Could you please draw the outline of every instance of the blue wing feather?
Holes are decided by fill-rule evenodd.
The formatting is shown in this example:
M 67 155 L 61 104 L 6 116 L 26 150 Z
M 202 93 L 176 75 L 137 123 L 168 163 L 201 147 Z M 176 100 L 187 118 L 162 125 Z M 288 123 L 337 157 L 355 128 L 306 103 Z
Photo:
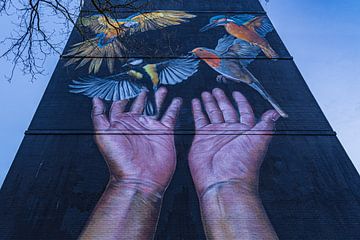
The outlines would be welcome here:
M 198 68 L 199 60 L 194 58 L 193 58 L 189 57 L 167 61 L 156 64 L 156 67 L 159 73 L 159 78 L 160 84 L 171 85 L 173 85 L 181 82 L 187 79 L 197 72 Z
M 218 43 L 215 49 L 215 51 L 216 51 L 221 54 L 227 52 L 229 48 L 230 47 L 231 47 L 233 43 L 236 38 L 230 35 L 224 35 L 223 37 L 218 40 Z
M 247 22 L 255 18 L 256 17 L 255 15 L 247 14 L 243 14 L 239 15 L 236 15 L 229 18 L 233 20 L 239 25 L 242 25 Z
M 81 78 L 78 80 L 73 80 L 71 85 L 69 85 L 71 93 L 79 93 L 87 96 L 92 98 L 94 97 L 98 97 L 105 100 L 111 101 L 115 101 L 133 98 L 140 94 L 140 93 L 146 89 L 140 85 L 135 83 L 127 74 L 123 73 L 103 78 L 94 76 L 90 76 L 86 78 Z

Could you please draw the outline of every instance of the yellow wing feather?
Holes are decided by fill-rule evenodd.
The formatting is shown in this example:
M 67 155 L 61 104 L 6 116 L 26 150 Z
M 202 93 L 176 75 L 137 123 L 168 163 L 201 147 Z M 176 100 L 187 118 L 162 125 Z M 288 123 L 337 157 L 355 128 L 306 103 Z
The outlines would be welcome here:
M 109 44 L 101 48 L 97 46 L 98 38 L 94 38 L 80 43 L 74 44 L 67 54 L 63 56 L 71 58 L 66 62 L 65 66 L 68 66 L 72 64 L 78 63 L 76 68 L 80 68 L 90 62 L 89 69 L 89 73 L 96 73 L 99 71 L 100 67 L 104 60 L 107 62 L 107 65 L 110 72 L 114 72 L 114 65 L 115 57 L 122 57 L 125 48 L 120 41 L 116 40 Z
M 122 27 L 123 23 L 125 22 L 120 22 L 109 16 L 97 14 L 95 15 L 85 17 L 81 17 L 78 22 L 78 26 L 84 26 L 89 28 L 96 33 L 98 33 L 116 30 L 122 32 L 123 32 Z
M 188 21 L 188 19 L 196 17 L 196 15 L 190 14 L 183 11 L 167 10 L 160 10 L 151 12 L 143 13 L 139 13 L 130 19 L 139 23 L 139 27 L 135 29 L 131 29 L 130 35 L 131 34 L 138 31 L 142 32 L 150 30 L 160 29 L 168 26 L 177 25 Z

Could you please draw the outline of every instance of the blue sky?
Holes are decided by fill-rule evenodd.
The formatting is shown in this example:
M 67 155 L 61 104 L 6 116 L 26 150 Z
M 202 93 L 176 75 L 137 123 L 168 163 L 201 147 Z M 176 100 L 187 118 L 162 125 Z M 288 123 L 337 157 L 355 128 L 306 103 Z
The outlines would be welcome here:
M 357 15 L 360 11 L 360 1 L 354 0 L 270 0 L 269 4 L 264 4 L 265 9 L 282 39 L 289 50 L 314 95 L 338 136 L 359 172 L 360 166 L 360 96 L 359 92 L 360 88 L 360 19 Z M 20 71 L 16 71 L 12 83 L 7 82 L 3 75 L 11 68 L 11 64 L 2 59 L 0 63 L 1 68 L 0 81 L 0 101 L 2 105 L 2 112 L 0 120 L 1 145 L 0 156 L 0 184 L 2 183 L 20 144 L 24 133 L 28 126 L 59 58 L 58 56 L 49 56 L 45 65 L 47 74 L 38 78 L 35 82 L 30 82 L 29 76 L 24 76 Z M 0 39 L 6 36 L 13 29 L 8 17 L 0 16 L 1 24 Z

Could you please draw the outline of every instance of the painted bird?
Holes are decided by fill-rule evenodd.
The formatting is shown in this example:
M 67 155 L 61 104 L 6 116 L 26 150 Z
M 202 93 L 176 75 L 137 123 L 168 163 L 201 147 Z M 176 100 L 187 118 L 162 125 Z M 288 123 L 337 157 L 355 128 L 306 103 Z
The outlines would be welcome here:
M 105 100 L 115 101 L 134 98 L 144 91 L 148 91 L 147 103 L 146 105 L 145 112 L 148 116 L 157 114 L 154 93 L 160 85 L 174 85 L 187 79 L 197 72 L 199 62 L 200 61 L 190 56 L 185 57 L 153 64 L 144 64 L 142 59 L 129 59 L 128 62 L 122 67 L 127 67 L 130 69 L 124 72 L 106 77 L 100 77 L 92 76 L 78 80 L 74 80 L 70 86 L 72 93 L 80 93 L 92 98 L 94 97 L 98 97 Z
M 196 17 L 195 15 L 189 14 L 183 11 L 165 10 L 160 10 L 156 11 L 143 13 L 137 13 L 123 19 L 116 19 L 103 14 L 98 14 L 80 18 L 79 25 L 87 27 L 97 34 L 94 38 L 73 45 L 66 55 L 63 55 L 71 58 L 65 65 L 66 66 L 79 62 L 77 68 L 81 67 L 90 62 L 89 69 L 89 73 L 95 72 L 97 74 L 105 58 L 108 68 L 111 73 L 114 71 L 114 63 L 115 57 L 121 57 L 126 50 L 122 40 L 126 37 L 134 34 L 151 30 L 161 29 L 169 26 L 178 25 L 188 21 L 188 19 Z
M 215 27 L 220 26 L 224 26 L 227 32 L 231 35 L 239 39 L 244 40 L 253 45 L 260 47 L 261 49 L 268 58 L 276 58 L 280 56 L 276 53 L 265 38 L 266 34 L 273 31 L 273 27 L 269 19 L 265 16 L 257 16 L 246 14 L 229 17 L 222 15 L 215 16 L 211 18 L 209 24 L 200 29 L 202 32 Z
M 259 81 L 247 68 L 247 67 L 262 50 L 258 47 L 247 42 L 229 35 L 226 35 L 219 40 L 215 50 L 201 47 L 193 49 L 192 51 L 197 57 L 201 59 L 217 72 L 221 74 L 217 78 L 218 81 L 226 83 L 228 80 L 239 83 L 241 82 L 247 84 L 258 92 L 259 92 L 262 97 L 267 100 L 282 117 L 288 117 L 288 116 L 268 93 L 264 88 Z

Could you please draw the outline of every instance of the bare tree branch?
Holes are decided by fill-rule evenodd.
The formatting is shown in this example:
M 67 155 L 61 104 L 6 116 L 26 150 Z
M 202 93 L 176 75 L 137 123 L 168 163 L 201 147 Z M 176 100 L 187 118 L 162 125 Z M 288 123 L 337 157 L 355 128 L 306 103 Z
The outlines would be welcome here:
M 4 51 L 0 52 L 0 58 L 5 58 L 13 64 L 9 74 L 6 78 L 11 82 L 15 69 L 19 69 L 25 74 L 30 75 L 32 80 L 38 75 L 44 73 L 44 63 L 48 55 L 56 54 L 60 55 L 67 38 L 74 27 L 85 38 L 84 28 L 81 25 L 81 21 L 78 21 L 78 17 L 81 16 L 81 9 L 85 3 L 94 10 L 94 14 L 103 14 L 106 18 L 109 24 L 113 25 L 109 18 L 124 9 L 131 10 L 137 10 L 143 6 L 136 6 L 137 0 L 128 0 L 121 4 L 113 0 L 82 0 L 0 0 L 0 15 L 6 15 L 15 19 L 14 30 L 7 38 L 3 39 L 0 43 L 3 47 Z M 119 29 L 118 25 L 113 28 Z

